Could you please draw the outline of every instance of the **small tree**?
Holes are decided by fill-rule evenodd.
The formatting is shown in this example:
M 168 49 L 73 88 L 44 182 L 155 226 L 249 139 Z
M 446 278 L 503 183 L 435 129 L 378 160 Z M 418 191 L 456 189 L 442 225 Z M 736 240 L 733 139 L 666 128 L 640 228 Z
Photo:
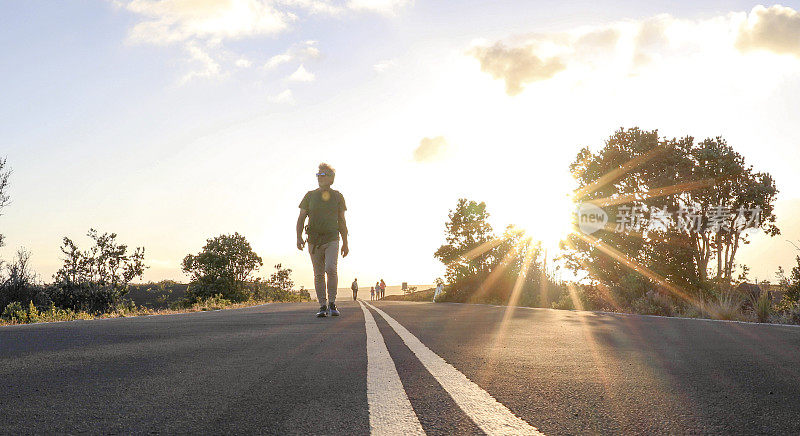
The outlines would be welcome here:
M 274 267 L 276 270 L 270 277 L 268 281 L 268 285 L 274 288 L 279 289 L 285 292 L 291 292 L 293 288 L 294 284 L 293 280 L 291 278 L 291 274 L 292 270 L 288 268 L 282 268 L 282 264 L 276 264 Z
M 0 211 L 9 204 L 10 200 L 10 196 L 8 195 L 9 179 L 11 171 L 7 169 L 7 159 L 3 157 L 0 161 Z M 0 234 L 0 247 L 4 246 L 4 235 Z
M 30 253 L 22 248 L 17 251 L 15 259 L 10 263 L 5 265 L 5 270 L 0 281 L 0 313 L 9 304 L 15 301 L 25 305 L 33 301 L 38 305 L 44 305 L 46 298 L 44 295 L 39 295 L 42 291 L 42 287 L 39 283 L 37 276 L 30 268 Z
M 448 220 L 445 224 L 445 234 L 446 244 L 442 245 L 433 255 L 445 264 L 447 281 L 456 288 L 468 291 L 476 286 L 489 272 L 493 259 L 491 250 L 486 250 L 480 253 L 471 254 L 470 252 L 493 239 L 492 227 L 488 222 L 489 215 L 484 202 L 479 203 L 462 198 L 458 200 L 455 210 L 449 211 Z
M 265 298 L 272 301 L 295 301 L 300 299 L 300 295 L 293 292 L 294 283 L 291 277 L 292 270 L 288 268 L 283 268 L 281 263 L 274 266 L 275 272 L 271 274 L 268 280 L 266 280 L 263 292 Z
M 183 259 L 182 266 L 183 271 L 191 277 L 191 283 L 187 292 L 187 298 L 190 303 L 213 296 L 215 294 L 222 294 L 223 298 L 233 301 L 243 301 L 248 299 L 251 293 L 244 284 L 250 279 L 251 274 L 263 265 L 262 259 L 253 251 L 251 246 L 244 236 L 236 233 L 232 235 L 222 235 L 209 239 L 201 252 L 196 255 L 188 255 Z
M 117 306 L 128 291 L 128 286 L 131 281 L 142 276 L 147 267 L 143 264 L 145 251 L 143 247 L 139 247 L 131 254 L 127 253 L 127 245 L 117 243 L 115 233 L 98 234 L 95 229 L 90 229 L 87 234 L 96 244 L 87 251 L 81 251 L 70 238 L 64 236 L 61 250 L 64 255 L 62 267 L 55 273 L 51 297 L 54 303 L 60 307 L 97 313 L 107 311 Z

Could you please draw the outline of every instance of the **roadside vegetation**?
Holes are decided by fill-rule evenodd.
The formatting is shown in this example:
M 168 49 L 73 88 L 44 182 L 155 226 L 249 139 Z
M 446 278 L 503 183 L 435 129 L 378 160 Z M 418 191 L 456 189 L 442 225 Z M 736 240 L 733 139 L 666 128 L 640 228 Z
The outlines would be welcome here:
M 401 301 L 424 302 L 428 302 L 432 301 L 435 290 L 435 288 L 431 288 L 418 291 L 414 289 L 401 295 L 388 295 L 383 298 L 383 300 L 388 301 Z
M 548 260 L 536 235 L 510 225 L 497 235 L 488 222 L 489 214 L 486 203 L 460 198 L 445 223 L 445 242 L 433 255 L 445 265 L 445 292 L 436 301 L 501 304 L 562 309 L 596 310 L 656 315 L 800 324 L 800 255 L 788 278 L 780 267 L 775 282 L 749 283 L 748 266 L 735 263 L 738 249 L 751 241 L 749 232 L 743 231 L 742 210 L 759 210 L 759 220 L 749 227 L 772 237 L 781 233 L 775 224 L 774 203 L 778 191 L 769 173 L 756 171 L 722 138 L 708 138 L 698 142 L 691 137 L 675 139 L 660 138 L 657 132 L 634 128 L 615 131 L 597 152 L 581 148 L 569 170 L 576 177 L 575 204 L 592 201 L 608 213 L 608 224 L 590 235 L 580 232 L 576 215 L 573 232 L 561 241 L 559 253 Z M 675 215 L 681 210 L 691 210 L 696 224 L 688 226 L 649 226 L 648 220 L 660 212 Z M 627 221 L 628 229 L 618 230 L 628 217 L 619 215 L 619 210 L 640 211 L 643 222 Z M 567 271 L 573 280 L 561 280 Z
M 100 233 L 93 228 L 86 233 L 92 244 L 84 251 L 69 236 L 62 239 L 62 265 L 49 282 L 45 282 L 31 269 L 29 252 L 21 248 L 10 262 L 0 261 L 0 325 L 190 312 L 242 307 L 272 302 L 307 301 L 311 298 L 306 290 L 295 291 L 290 269 L 278 264 L 268 277 L 256 277 L 255 273 L 262 265 L 262 259 L 255 254 L 246 239 L 238 233 L 211 238 L 197 255 L 187 255 L 183 262 L 183 270 L 190 276 L 190 283 L 184 284 L 166 280 L 158 283 L 136 284 L 131 282 L 142 277 L 146 268 L 144 246 L 130 250 L 127 245 L 120 243 L 115 233 Z M 9 187 L 10 172 L 5 159 L 0 159 L 0 211 L 10 204 Z M 0 234 L 0 247 L 4 242 L 4 235 Z

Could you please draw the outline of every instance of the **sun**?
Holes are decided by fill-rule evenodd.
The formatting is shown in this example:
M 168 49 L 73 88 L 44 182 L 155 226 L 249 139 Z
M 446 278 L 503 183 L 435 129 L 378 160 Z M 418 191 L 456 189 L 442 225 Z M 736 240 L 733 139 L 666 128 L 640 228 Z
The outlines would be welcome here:
M 520 211 L 518 218 L 521 227 L 534 243 L 538 241 L 542 243 L 542 248 L 552 253 L 559 250 L 559 242 L 566 239 L 568 235 L 574 232 L 574 224 L 575 204 L 569 194 L 544 193 L 537 198 L 538 201 L 525 205 Z

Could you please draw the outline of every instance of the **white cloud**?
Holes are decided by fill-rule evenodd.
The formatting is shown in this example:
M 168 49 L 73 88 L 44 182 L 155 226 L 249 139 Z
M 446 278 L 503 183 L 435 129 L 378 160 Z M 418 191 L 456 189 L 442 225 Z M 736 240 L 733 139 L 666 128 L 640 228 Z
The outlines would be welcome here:
M 523 91 L 524 84 L 536 81 L 549 79 L 566 67 L 559 57 L 552 57 L 548 59 L 543 59 L 533 53 L 533 46 L 508 48 L 501 41 L 489 47 L 475 47 L 469 52 L 480 61 L 482 71 L 489 73 L 496 79 L 503 79 L 506 84 L 506 91 L 508 95 L 516 95 Z
M 391 68 L 395 67 L 398 63 L 394 60 L 383 60 L 372 66 L 375 72 L 382 73 L 386 71 Z
M 290 62 L 294 58 L 290 55 L 285 53 L 283 54 L 276 55 L 270 58 L 264 66 L 267 69 L 272 69 L 282 64 Z
M 205 65 L 216 63 L 215 67 L 193 70 L 185 74 L 181 80 L 182 84 L 194 77 L 227 76 L 221 72 L 226 69 L 247 68 L 241 54 L 225 50 L 225 41 L 273 36 L 287 31 L 305 16 L 312 15 L 338 16 L 349 11 L 370 11 L 391 16 L 406 6 L 413 4 L 413 0 L 351 0 L 346 3 L 342 0 L 111 0 L 119 7 L 135 15 L 140 20 L 129 30 L 128 39 L 131 43 L 162 45 L 183 44 L 189 53 L 201 48 L 209 60 Z M 319 49 L 315 47 L 316 41 L 308 41 L 292 48 L 285 53 L 272 56 L 264 66 L 269 69 L 293 61 L 303 61 L 319 57 Z M 191 54 L 191 61 L 197 61 L 197 54 Z
M 719 69 L 722 64 L 739 67 L 737 74 L 752 74 L 757 65 L 747 66 L 745 71 L 741 70 L 742 53 L 757 50 L 780 54 L 792 54 L 800 59 L 800 13 L 790 8 L 779 6 L 765 7 L 757 6 L 749 13 L 732 13 L 703 20 L 683 20 L 664 14 L 640 20 L 629 20 L 601 26 L 579 28 L 561 32 L 530 34 L 492 43 L 480 42 L 467 51 L 480 62 L 481 70 L 505 82 L 507 95 L 519 95 L 528 84 L 564 76 L 577 83 L 596 77 L 624 77 L 642 74 L 650 71 L 690 67 L 700 74 Z
M 347 7 L 354 10 L 362 10 L 380 13 L 387 15 L 393 15 L 398 13 L 403 8 L 413 5 L 413 0 L 351 0 L 347 3 Z
M 204 78 L 211 78 L 220 77 L 223 75 L 221 71 L 220 64 L 217 62 L 202 49 L 194 44 L 189 44 L 186 48 L 190 56 L 190 63 L 193 65 L 198 67 L 183 75 L 179 81 L 179 84 L 185 84 L 197 77 Z
M 295 72 L 288 77 L 288 80 L 298 82 L 309 82 L 314 81 L 315 75 L 305 69 L 302 64 Z
M 430 162 L 444 158 L 449 151 L 450 147 L 446 139 L 442 136 L 435 137 L 426 137 L 421 140 L 419 146 L 414 150 L 413 157 L 414 161 L 419 162 Z
M 283 64 L 295 61 L 304 61 L 320 58 L 320 51 L 316 46 L 318 41 L 310 40 L 291 46 L 286 52 L 271 57 L 264 66 L 265 69 L 273 69 Z
M 237 39 L 245 37 L 276 34 L 287 29 L 290 23 L 297 18 L 293 13 L 279 10 L 272 6 L 272 2 L 255 0 L 133 0 L 122 4 L 124 8 L 145 18 L 131 29 L 129 37 L 134 42 L 158 44 L 167 44 L 195 39 L 210 40 Z
M 293 104 L 295 103 L 291 89 L 287 89 L 276 95 L 267 97 L 269 102 L 280 104 Z
M 338 15 L 345 11 L 343 7 L 333 4 L 329 1 L 321 0 L 279 0 L 283 5 L 299 7 L 307 11 L 311 14 L 315 14 Z
M 235 65 L 240 68 L 248 68 L 252 65 L 251 61 L 243 57 L 236 60 Z
M 758 50 L 765 50 L 780 54 L 791 54 L 800 58 L 800 13 L 791 8 L 775 5 L 768 8 L 760 5 L 753 8 L 745 22 L 741 25 L 736 42 L 736 48 L 743 52 Z

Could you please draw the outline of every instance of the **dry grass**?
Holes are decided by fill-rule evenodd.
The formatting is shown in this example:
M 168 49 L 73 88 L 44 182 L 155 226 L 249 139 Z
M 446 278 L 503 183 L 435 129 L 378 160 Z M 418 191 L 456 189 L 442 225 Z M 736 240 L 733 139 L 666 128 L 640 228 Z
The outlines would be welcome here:
M 741 320 L 745 317 L 741 310 L 741 306 L 742 302 L 741 298 L 733 294 L 726 293 L 720 295 L 715 299 L 708 301 L 704 301 L 701 308 L 702 312 L 713 319 L 724 320 Z

